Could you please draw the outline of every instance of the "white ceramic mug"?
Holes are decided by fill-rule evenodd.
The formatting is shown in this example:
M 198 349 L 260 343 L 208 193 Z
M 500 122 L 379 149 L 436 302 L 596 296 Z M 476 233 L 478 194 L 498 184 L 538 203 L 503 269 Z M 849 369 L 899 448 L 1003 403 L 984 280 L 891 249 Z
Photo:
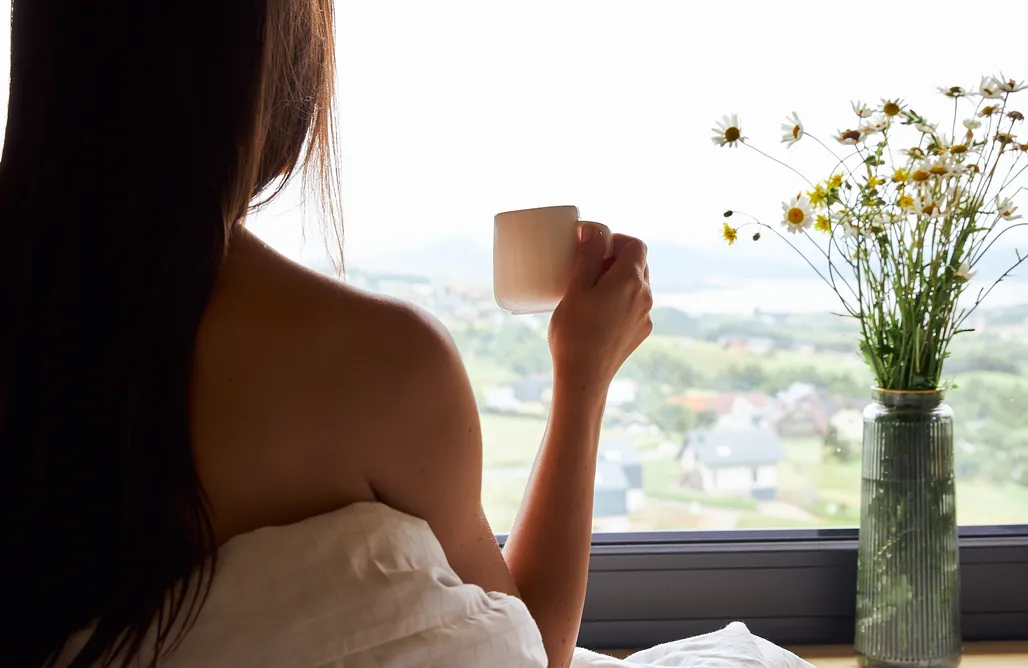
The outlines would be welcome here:
M 598 227 L 606 243 L 606 257 L 611 256 L 612 240 L 610 230 L 604 224 L 579 220 L 578 207 L 568 205 L 511 211 L 497 214 L 494 219 L 493 267 L 494 271 L 494 296 L 498 305 L 512 314 L 540 313 L 552 311 L 563 297 L 570 283 L 581 228 L 587 224 Z

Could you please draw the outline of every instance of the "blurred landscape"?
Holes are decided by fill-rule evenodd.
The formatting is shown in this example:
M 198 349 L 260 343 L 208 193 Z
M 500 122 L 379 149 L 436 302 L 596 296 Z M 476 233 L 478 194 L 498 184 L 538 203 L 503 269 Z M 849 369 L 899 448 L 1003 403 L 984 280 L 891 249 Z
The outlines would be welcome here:
M 666 244 L 651 248 L 651 271 L 655 287 L 654 334 L 623 367 L 608 394 L 594 502 L 594 527 L 596 531 L 695 530 L 856 526 L 859 519 L 861 412 L 868 402 L 871 374 L 856 353 L 856 323 L 827 312 L 834 296 L 791 263 L 749 263 Z M 481 412 L 484 442 L 484 505 L 496 533 L 510 530 L 545 426 L 552 377 L 544 316 L 511 316 L 498 309 L 492 299 L 489 254 L 473 244 L 449 240 L 441 247 L 351 265 L 347 279 L 356 285 L 413 301 L 433 312 L 449 327 L 466 363 Z M 946 397 L 955 410 L 959 519 L 962 524 L 1028 523 L 1028 367 L 1028 286 L 1017 276 L 1003 284 L 1007 303 L 987 303 L 970 319 L 975 331 L 956 338 L 946 370 L 957 386 Z M 761 308 L 760 287 L 793 286 L 780 300 L 791 310 Z M 726 274 L 740 270 L 754 287 L 750 303 L 728 296 L 744 277 Z M 705 303 L 713 304 L 719 312 L 701 312 Z

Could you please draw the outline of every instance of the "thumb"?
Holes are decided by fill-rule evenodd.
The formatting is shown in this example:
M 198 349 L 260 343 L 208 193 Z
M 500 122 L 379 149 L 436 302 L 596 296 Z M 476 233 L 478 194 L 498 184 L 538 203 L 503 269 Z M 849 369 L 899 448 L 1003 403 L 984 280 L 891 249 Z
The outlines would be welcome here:
M 581 228 L 581 235 L 577 250 L 572 276 L 572 288 L 589 289 L 595 286 L 602 272 L 605 249 L 605 243 L 602 236 L 602 228 L 596 224 L 586 223 Z

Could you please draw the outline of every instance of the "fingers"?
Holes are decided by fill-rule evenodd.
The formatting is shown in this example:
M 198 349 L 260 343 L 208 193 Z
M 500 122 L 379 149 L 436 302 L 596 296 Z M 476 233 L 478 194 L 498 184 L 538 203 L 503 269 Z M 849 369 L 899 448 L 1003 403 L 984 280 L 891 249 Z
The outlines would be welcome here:
M 609 269 L 603 275 L 603 281 L 609 280 L 615 281 L 634 276 L 648 284 L 647 248 L 644 242 L 636 238 L 619 234 L 613 234 L 613 257 L 605 269 Z
M 581 234 L 572 275 L 571 288 L 588 289 L 595 286 L 604 269 L 604 257 L 606 244 L 600 226 L 587 223 L 581 227 Z

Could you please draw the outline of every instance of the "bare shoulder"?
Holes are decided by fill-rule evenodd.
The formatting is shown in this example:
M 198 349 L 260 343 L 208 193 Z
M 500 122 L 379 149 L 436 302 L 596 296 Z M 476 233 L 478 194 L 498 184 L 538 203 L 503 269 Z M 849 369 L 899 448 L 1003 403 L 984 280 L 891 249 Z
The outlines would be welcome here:
M 439 321 L 418 307 L 354 288 L 300 267 L 250 239 L 239 247 L 223 273 L 200 333 L 194 421 L 201 437 L 196 443 L 200 473 L 214 503 L 222 537 L 269 524 L 296 521 L 359 501 L 375 500 L 427 521 L 452 566 L 462 579 L 491 591 L 517 592 L 481 507 L 482 433 L 473 392 L 454 342 Z
M 364 291 L 305 269 L 249 238 L 231 252 L 198 336 L 194 381 L 193 419 L 198 465 L 215 505 L 227 510 L 222 515 L 242 518 L 225 530 L 229 534 L 269 523 L 294 521 L 360 500 L 387 500 L 389 489 L 415 484 L 410 469 L 433 443 L 449 443 L 449 450 L 469 447 L 452 438 L 453 430 L 472 431 L 471 448 L 479 448 L 478 472 L 480 476 L 480 438 L 475 400 L 453 341 L 439 320 L 414 305 Z M 400 498 L 394 505 L 410 512 Z

